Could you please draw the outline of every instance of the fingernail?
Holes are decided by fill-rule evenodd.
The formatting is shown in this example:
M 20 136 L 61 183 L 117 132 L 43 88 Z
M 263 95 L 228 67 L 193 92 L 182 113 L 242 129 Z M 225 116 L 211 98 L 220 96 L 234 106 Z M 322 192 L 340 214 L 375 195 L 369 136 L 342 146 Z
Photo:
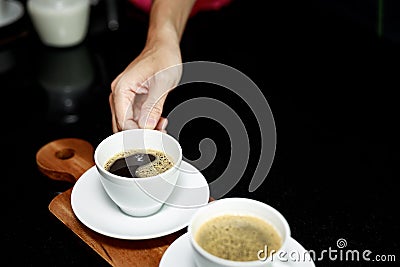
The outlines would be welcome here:
M 154 118 L 150 117 L 142 117 L 140 121 L 141 122 L 140 124 L 141 128 L 154 129 L 156 126 L 157 122 Z
M 168 124 L 168 120 L 166 118 L 163 122 L 162 127 L 161 125 L 161 130 L 165 130 Z
M 146 88 L 142 87 L 138 87 L 136 90 L 136 93 L 140 94 L 144 94 L 148 93 L 148 90 Z

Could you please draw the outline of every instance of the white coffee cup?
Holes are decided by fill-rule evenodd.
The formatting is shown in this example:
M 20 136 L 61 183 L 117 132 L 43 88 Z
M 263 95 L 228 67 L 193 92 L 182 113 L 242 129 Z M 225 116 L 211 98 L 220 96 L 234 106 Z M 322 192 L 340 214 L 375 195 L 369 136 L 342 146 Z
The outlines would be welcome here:
M 182 150 L 180 145 L 174 137 L 156 130 L 140 129 L 133 129 L 119 132 L 111 135 L 99 143 L 94 152 L 94 159 L 96 167 L 100 175 L 101 182 L 107 194 L 122 211 L 127 214 L 133 216 L 146 216 L 151 215 L 160 210 L 174 190 L 180 174 L 180 166 L 182 159 Z M 138 149 L 148 149 L 157 150 L 162 152 L 169 156 L 173 164 L 172 167 L 157 175 L 144 178 L 129 178 L 116 175 L 106 170 L 105 165 L 109 160 L 119 153 Z
M 277 260 L 278 256 L 282 258 L 290 236 L 290 227 L 283 215 L 274 208 L 262 202 L 256 200 L 245 198 L 226 198 L 222 199 L 216 200 L 201 208 L 193 215 L 188 227 L 188 232 L 191 245 L 193 249 L 193 255 L 195 263 L 199 267 L 259 267 L 272 266 L 273 260 Z M 211 219 L 223 215 L 248 215 L 256 217 L 268 223 L 273 226 L 281 238 L 281 246 L 271 257 L 265 257 L 265 252 L 262 247 L 258 252 L 259 260 L 251 261 L 234 261 L 225 259 L 215 256 L 208 252 L 199 245 L 195 238 L 197 232 L 202 225 Z
M 66 47 L 73 46 L 82 42 L 86 35 L 88 30 L 90 11 L 90 0 L 27 0 L 27 9 L 39 37 L 43 43 L 49 46 L 60 47 Z

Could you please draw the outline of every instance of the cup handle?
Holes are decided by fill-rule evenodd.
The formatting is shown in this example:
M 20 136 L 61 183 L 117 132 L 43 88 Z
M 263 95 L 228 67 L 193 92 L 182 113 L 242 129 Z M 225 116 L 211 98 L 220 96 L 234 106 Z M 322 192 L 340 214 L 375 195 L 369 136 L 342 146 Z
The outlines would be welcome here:
M 39 170 L 45 175 L 54 180 L 65 181 L 70 182 L 74 184 L 84 172 L 91 168 L 94 164 L 93 156 L 94 152 L 93 146 L 88 142 L 84 140 L 76 138 L 65 138 L 63 139 L 59 139 L 48 143 L 38 150 L 36 157 L 36 162 Z

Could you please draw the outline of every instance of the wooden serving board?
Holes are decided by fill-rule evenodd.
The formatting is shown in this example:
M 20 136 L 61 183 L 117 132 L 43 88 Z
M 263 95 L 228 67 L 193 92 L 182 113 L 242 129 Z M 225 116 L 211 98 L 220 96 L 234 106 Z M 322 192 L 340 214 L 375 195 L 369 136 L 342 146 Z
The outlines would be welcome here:
M 172 242 L 185 232 L 184 229 L 166 236 L 152 239 L 142 240 L 126 240 L 113 238 L 99 234 L 88 228 L 77 219 L 71 207 L 71 188 L 55 197 L 49 204 L 49 210 L 53 214 L 82 240 L 112 266 L 127 266 L 154 267 L 158 266 L 162 256 L 165 251 Z M 75 138 L 66 138 L 53 141 L 42 147 L 36 154 L 36 161 L 40 171 L 51 179 L 70 182 L 73 184 L 78 180 L 80 176 L 94 165 L 93 157 L 94 149 L 90 143 L 84 140 Z

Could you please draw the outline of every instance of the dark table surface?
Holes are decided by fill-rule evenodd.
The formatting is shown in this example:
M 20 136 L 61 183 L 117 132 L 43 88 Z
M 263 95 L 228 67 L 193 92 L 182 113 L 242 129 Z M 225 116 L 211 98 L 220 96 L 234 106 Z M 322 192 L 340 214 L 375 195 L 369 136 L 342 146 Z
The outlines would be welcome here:
M 178 105 L 196 97 L 205 97 L 218 100 L 230 106 L 246 126 L 251 151 L 248 164 L 237 185 L 223 197 L 239 196 L 260 200 L 277 208 L 287 219 L 291 227 L 293 238 L 320 257 L 315 261 L 317 266 L 396 266 L 400 258 L 399 251 L 398 190 L 394 182 L 398 174 L 398 152 L 395 148 L 395 127 L 398 122 L 398 99 L 394 94 L 399 84 L 400 45 L 396 37 L 400 31 L 393 18 L 396 9 L 386 10 L 384 23 L 378 22 L 377 1 L 356 1 L 351 5 L 343 1 L 284 1 L 268 2 L 261 6 L 260 1 L 238 1 L 218 11 L 204 11 L 190 18 L 181 43 L 183 62 L 198 61 L 218 62 L 235 68 L 250 78 L 263 93 L 273 113 L 277 139 L 274 161 L 264 182 L 255 192 L 249 192 L 248 187 L 259 158 L 261 137 L 256 118 L 249 106 L 226 88 L 206 83 L 189 84 L 177 88 L 168 95 L 164 111 L 165 117 Z M 45 144 L 59 138 L 73 137 L 85 139 L 95 146 L 112 131 L 108 98 L 111 82 L 142 49 L 146 35 L 147 15 L 125 1 L 119 1 L 120 28 L 116 31 L 107 30 L 105 2 L 100 1 L 92 6 L 89 32 L 83 43 L 75 47 L 61 49 L 46 47 L 40 42 L 26 14 L 18 22 L 0 29 L 0 75 L 2 127 L 1 135 L 2 161 L 2 262 L 2 266 L 107 266 L 106 262 L 49 212 L 48 204 L 57 193 L 67 190 L 72 185 L 52 181 L 38 172 L 34 155 Z M 182 130 L 179 136 L 186 159 L 199 158 L 199 142 L 206 138 L 213 139 L 217 147 L 217 156 L 211 165 L 201 171 L 209 182 L 218 178 L 228 164 L 232 145 L 224 128 L 228 123 L 205 118 L 193 118 Z M 371 261 L 340 259 L 338 254 L 323 254 L 324 250 L 337 249 L 338 239 L 345 239 L 348 245 L 341 250 L 371 251 Z M 374 260 L 376 255 L 386 257 L 386 262 Z

